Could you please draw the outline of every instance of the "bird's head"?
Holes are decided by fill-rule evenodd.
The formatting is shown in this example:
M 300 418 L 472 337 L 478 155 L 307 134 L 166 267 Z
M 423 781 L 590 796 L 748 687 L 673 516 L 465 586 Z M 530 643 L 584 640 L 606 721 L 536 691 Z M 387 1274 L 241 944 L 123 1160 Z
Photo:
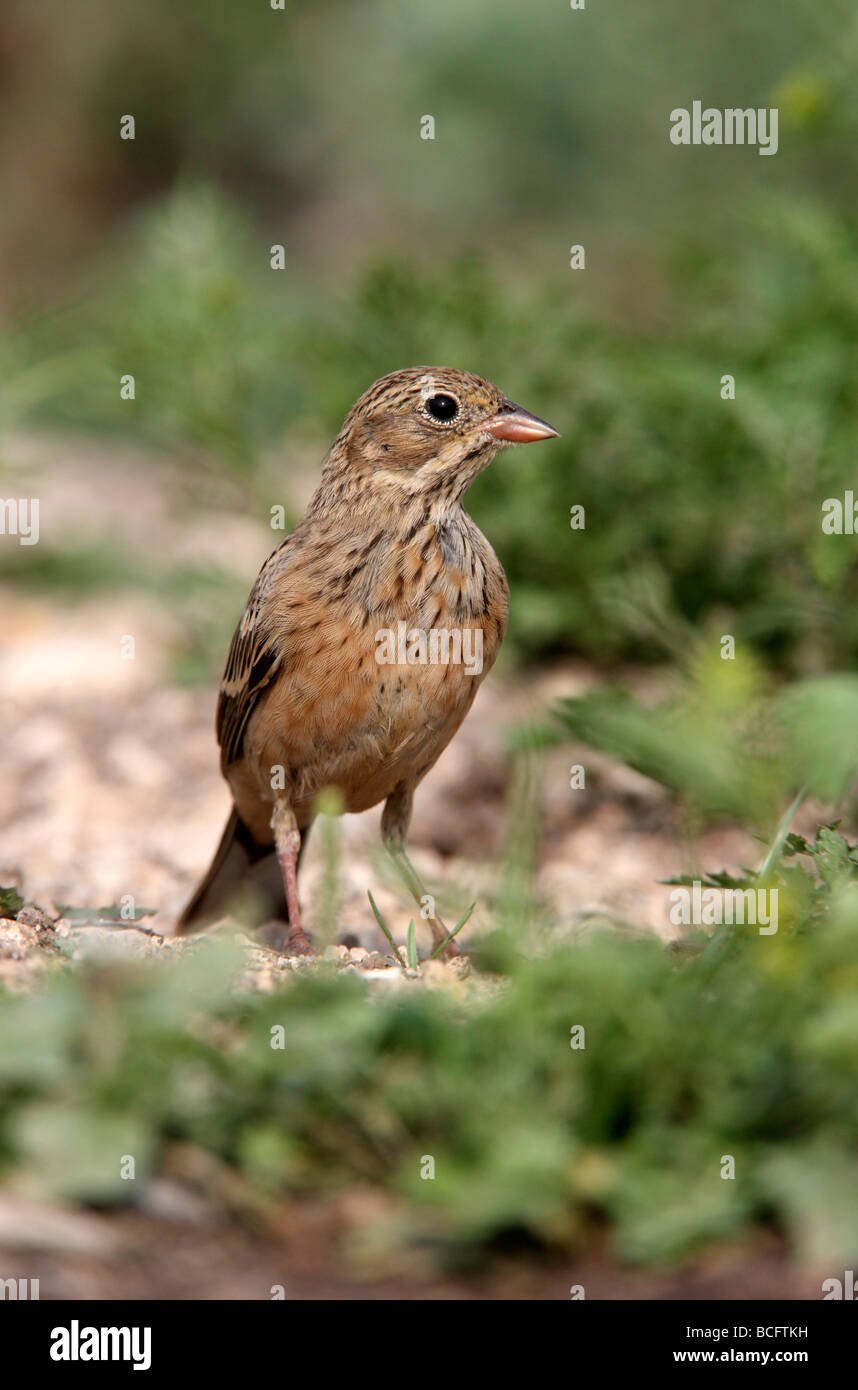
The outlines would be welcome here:
M 500 448 L 558 436 L 553 427 L 507 398 L 495 385 L 473 374 L 450 368 L 417 367 L 396 371 L 375 382 L 354 405 L 332 450 L 326 472 L 330 475 L 349 474 L 374 490 L 382 488 L 405 501 L 421 496 L 429 500 L 458 502 L 474 478 L 488 465 Z

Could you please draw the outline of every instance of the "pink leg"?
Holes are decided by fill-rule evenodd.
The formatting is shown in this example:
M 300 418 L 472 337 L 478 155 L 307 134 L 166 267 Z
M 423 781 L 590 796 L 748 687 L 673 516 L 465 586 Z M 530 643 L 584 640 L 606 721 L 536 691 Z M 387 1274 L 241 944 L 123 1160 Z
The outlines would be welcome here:
M 289 928 L 284 937 L 281 948 L 285 953 L 298 954 L 312 954 L 314 949 L 310 940 L 302 928 L 297 886 L 297 860 L 301 845 L 301 837 L 293 814 L 286 804 L 278 802 L 272 815 L 271 825 L 274 833 L 276 852 L 283 879 L 289 918 Z

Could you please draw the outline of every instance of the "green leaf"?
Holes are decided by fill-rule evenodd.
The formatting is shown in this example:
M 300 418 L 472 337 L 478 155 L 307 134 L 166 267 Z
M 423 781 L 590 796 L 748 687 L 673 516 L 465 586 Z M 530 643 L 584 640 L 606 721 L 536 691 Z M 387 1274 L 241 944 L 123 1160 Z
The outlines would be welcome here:
M 137 921 L 147 916 L 154 916 L 158 909 L 143 907 L 135 907 L 128 916 L 128 909 L 123 909 L 122 904 L 115 903 L 98 908 L 80 907 L 67 904 L 57 904 L 57 910 L 61 916 L 80 925 L 102 925 L 109 924 L 126 925 Z
M 14 887 L 0 887 L 0 916 L 14 918 L 24 905 L 24 900 Z
M 419 963 L 417 949 L 415 924 L 413 919 L 410 919 L 407 931 L 406 953 L 409 969 L 416 970 Z
M 470 906 L 454 928 L 444 940 L 436 947 L 429 959 L 435 960 L 451 941 L 453 941 L 456 936 L 466 924 L 470 918 L 476 906 L 476 900 Z
M 392 948 L 394 954 L 401 967 L 406 968 L 406 962 L 403 960 L 398 947 L 389 928 L 376 904 L 371 892 L 368 889 L 367 894 L 369 901 L 377 922 Z

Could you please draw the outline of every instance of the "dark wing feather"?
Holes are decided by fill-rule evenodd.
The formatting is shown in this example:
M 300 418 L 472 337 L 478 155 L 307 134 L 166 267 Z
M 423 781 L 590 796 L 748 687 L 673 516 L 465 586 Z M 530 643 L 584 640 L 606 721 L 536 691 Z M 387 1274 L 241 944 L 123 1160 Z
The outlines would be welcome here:
M 240 758 L 249 721 L 261 693 L 273 678 L 283 659 L 282 638 L 278 641 L 264 618 L 266 596 L 274 575 L 280 568 L 283 546 L 269 558 L 261 571 L 232 640 L 220 689 L 216 715 L 216 734 L 222 753 L 222 766 L 226 767 Z

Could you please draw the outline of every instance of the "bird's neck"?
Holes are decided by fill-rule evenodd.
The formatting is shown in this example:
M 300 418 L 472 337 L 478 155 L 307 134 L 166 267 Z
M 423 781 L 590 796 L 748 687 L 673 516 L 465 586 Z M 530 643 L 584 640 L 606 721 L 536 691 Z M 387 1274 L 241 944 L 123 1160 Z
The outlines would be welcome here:
M 346 519 L 350 530 L 383 530 L 400 535 L 430 521 L 437 529 L 455 530 L 469 523 L 461 501 L 464 491 L 452 477 L 448 486 L 438 485 L 431 488 L 408 485 L 412 480 L 399 474 L 387 476 L 376 467 L 371 475 L 349 470 L 324 472 L 320 485 L 310 502 L 307 515 L 317 524 L 334 523 L 339 527 Z

